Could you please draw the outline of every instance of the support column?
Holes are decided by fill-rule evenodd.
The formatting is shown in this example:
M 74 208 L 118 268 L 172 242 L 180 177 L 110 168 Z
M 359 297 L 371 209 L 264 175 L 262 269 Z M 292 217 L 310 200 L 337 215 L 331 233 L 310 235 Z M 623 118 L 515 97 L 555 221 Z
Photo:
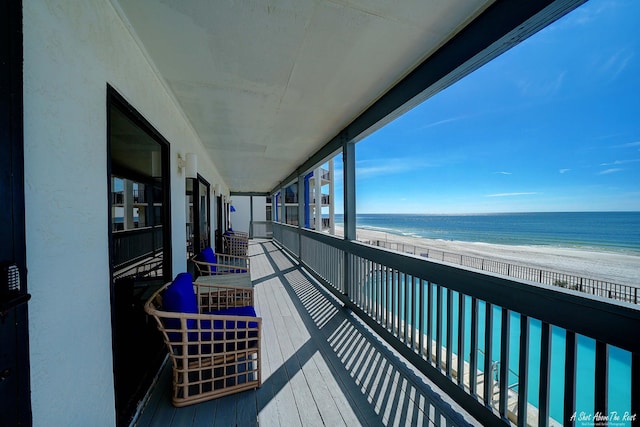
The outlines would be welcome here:
M 305 214 L 305 205 L 306 201 L 305 186 L 304 182 L 305 176 L 301 174 L 298 178 L 297 186 L 298 196 L 298 229 L 304 228 L 305 223 L 306 219 Z
M 344 240 L 356 240 L 356 225 L 355 216 L 356 212 L 355 183 L 355 143 L 347 141 L 345 137 L 343 144 L 343 157 L 344 201 Z M 349 290 L 352 285 L 350 281 L 352 268 L 352 262 L 349 252 L 345 250 L 344 255 L 344 265 L 343 292 L 346 297 L 350 294 Z
M 334 179 L 334 160 L 332 157 L 329 161 L 329 216 L 330 234 L 335 236 L 335 199 L 334 190 L 335 186 Z
M 322 193 L 321 189 L 322 183 L 322 167 L 317 167 L 314 172 L 315 204 L 315 211 L 314 215 L 315 219 L 315 225 L 314 229 L 317 231 L 322 231 Z
M 253 200 L 253 196 L 250 196 L 250 221 L 249 234 L 249 238 L 253 238 L 253 234 L 254 232 L 253 228 L 254 222 L 254 213 Z
M 306 195 L 304 190 L 305 188 L 305 181 L 304 183 L 305 175 L 303 174 L 298 176 L 297 186 L 298 200 L 298 260 L 301 261 L 303 260 L 303 243 L 302 234 L 301 230 L 304 228 L 305 220 L 305 202 Z
M 344 240 L 356 240 L 356 207 L 355 184 L 355 143 L 351 142 L 345 142 L 343 145 L 343 162 L 344 196 Z
M 286 224 L 286 187 L 284 187 L 280 189 L 280 196 L 281 202 L 280 209 L 280 221 L 282 224 Z
M 129 230 L 135 228 L 134 219 L 134 203 L 133 186 L 133 182 L 128 179 L 124 179 L 123 197 L 124 215 L 123 213 L 124 230 Z

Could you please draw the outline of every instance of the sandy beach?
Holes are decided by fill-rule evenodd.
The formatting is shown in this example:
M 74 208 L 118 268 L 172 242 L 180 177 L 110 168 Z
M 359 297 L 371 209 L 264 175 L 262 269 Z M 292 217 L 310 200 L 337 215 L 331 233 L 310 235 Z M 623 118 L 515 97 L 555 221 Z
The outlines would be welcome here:
M 410 237 L 370 230 L 357 229 L 357 239 L 361 241 L 378 240 L 392 242 L 396 242 L 463 255 L 476 257 L 562 273 L 625 285 L 640 287 L 640 255 L 635 255 L 622 253 L 582 249 L 544 246 L 516 246 L 471 242 L 451 241 Z M 340 227 L 336 227 L 336 235 L 343 235 L 343 231 Z

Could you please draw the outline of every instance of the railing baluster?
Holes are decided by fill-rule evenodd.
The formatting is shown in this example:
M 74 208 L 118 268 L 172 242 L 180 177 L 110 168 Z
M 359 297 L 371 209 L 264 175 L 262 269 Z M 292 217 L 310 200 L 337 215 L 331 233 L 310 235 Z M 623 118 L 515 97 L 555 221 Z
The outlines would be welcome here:
M 565 344 L 565 370 L 564 393 L 564 422 L 569 423 L 569 425 L 575 425 L 576 401 L 576 381 L 577 377 L 576 373 L 577 365 L 577 341 L 575 332 L 570 331 L 566 331 Z
M 387 323 L 389 315 L 388 298 L 388 281 L 386 275 L 382 279 L 382 292 L 381 299 L 382 315 L 380 321 L 383 326 L 384 324 L 385 330 L 387 327 Z
M 354 301 L 357 305 L 361 307 L 362 299 L 362 294 L 363 284 L 368 276 L 367 269 L 367 261 L 357 256 L 359 272 L 359 279 L 357 283 L 358 288 L 355 291 L 356 293 Z
M 450 378 L 452 378 L 452 345 L 453 337 L 452 333 L 453 329 L 453 300 L 452 296 L 453 292 L 449 289 L 447 289 L 447 323 L 446 346 L 446 375 Z
M 367 287 L 365 290 L 367 294 L 367 302 L 365 306 L 367 314 L 371 315 L 371 300 L 373 292 L 373 285 L 376 279 L 376 274 L 382 274 L 382 272 L 378 273 L 378 266 L 375 262 L 371 262 L 371 275 L 369 280 L 367 280 Z
M 417 346 L 418 338 L 416 335 L 419 329 L 418 322 L 418 314 L 416 308 L 416 302 L 419 300 L 417 282 L 418 284 L 418 277 L 412 277 L 411 286 L 411 333 L 410 331 L 411 339 L 411 347 L 415 349 Z
M 606 415 L 608 414 L 607 402 L 608 398 L 608 345 L 601 341 L 597 340 L 595 348 L 595 396 L 594 408 L 596 413 L 600 413 Z
M 427 283 L 427 331 L 427 360 L 432 363 L 433 359 L 432 346 L 433 336 L 432 330 L 433 306 L 433 285 L 429 280 Z
M 520 323 L 519 369 L 518 400 L 518 412 L 517 417 L 519 426 L 527 426 L 528 404 L 528 378 L 529 344 L 529 338 L 530 320 L 528 316 L 521 314 Z
M 377 304 L 377 320 L 382 324 L 385 311 L 383 304 L 383 295 L 384 283 L 386 282 L 386 278 L 381 275 L 380 279 L 377 284 L 377 296 L 376 300 Z
M 538 397 L 539 406 L 538 427 L 547 427 L 549 424 L 549 405 L 550 383 L 550 371 L 551 349 L 551 325 L 546 322 L 541 322 L 541 343 L 540 350 L 541 354 L 540 369 L 540 380 L 539 399 Z
M 403 329 L 404 343 L 409 345 L 409 326 L 410 316 L 409 314 L 410 304 L 409 298 L 410 294 L 410 286 L 411 276 L 407 275 L 403 273 L 402 278 L 404 297 L 404 317 L 403 315 L 404 323 L 404 331 Z
M 383 279 L 382 273 L 376 276 L 376 279 L 372 287 L 372 304 L 373 302 L 372 311 L 372 316 L 375 320 L 379 321 L 379 296 L 378 291 L 380 283 Z M 381 270 L 382 272 L 382 265 Z
M 400 303 L 399 286 L 397 274 L 396 270 L 391 270 L 391 276 L 392 281 L 393 291 L 392 295 L 394 299 L 393 303 L 394 309 L 394 316 L 392 320 L 392 329 L 394 336 L 399 336 L 399 327 Z
M 457 380 L 458 384 L 464 388 L 464 356 L 465 338 L 464 340 L 465 332 L 465 295 L 461 293 L 458 293 L 458 342 L 457 365 Z
M 640 353 L 632 353 L 631 358 L 631 406 L 630 415 L 636 415 L 636 421 L 638 420 L 637 417 L 640 417 Z
M 502 309 L 501 330 L 501 344 L 500 367 L 500 394 L 499 411 L 500 415 L 504 420 L 508 420 L 509 378 L 509 350 L 510 344 L 509 340 L 510 334 L 510 313 L 508 309 L 503 307 Z
M 440 285 L 436 285 L 436 350 L 436 364 L 439 370 L 442 370 L 442 288 Z
M 493 324 L 493 306 L 489 302 L 485 302 L 485 345 L 484 368 L 484 401 L 485 405 L 490 406 L 492 405 L 493 388 L 492 348 Z
M 477 361 L 478 345 L 477 341 L 478 337 L 477 327 L 478 317 L 478 302 L 477 298 L 473 297 L 471 303 L 471 320 L 470 343 L 470 355 L 469 386 L 469 391 L 471 395 L 475 396 L 477 387 Z
M 424 354 L 424 345 L 425 323 L 425 313 L 426 309 L 425 304 L 425 295 L 424 289 L 425 285 L 425 281 L 419 278 L 419 308 L 420 306 L 419 314 L 419 318 L 418 345 L 419 353 L 422 357 Z

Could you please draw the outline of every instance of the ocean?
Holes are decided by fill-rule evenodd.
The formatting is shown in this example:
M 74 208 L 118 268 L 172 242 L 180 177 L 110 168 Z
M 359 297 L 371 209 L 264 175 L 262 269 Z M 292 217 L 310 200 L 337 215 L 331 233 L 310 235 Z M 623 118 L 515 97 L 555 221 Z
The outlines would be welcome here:
M 434 239 L 514 245 L 538 245 L 626 252 L 640 255 L 640 212 L 547 212 L 543 213 L 507 213 L 444 215 L 416 214 L 357 214 L 356 219 L 357 227 L 399 235 Z M 336 215 L 336 223 L 342 225 L 343 215 Z

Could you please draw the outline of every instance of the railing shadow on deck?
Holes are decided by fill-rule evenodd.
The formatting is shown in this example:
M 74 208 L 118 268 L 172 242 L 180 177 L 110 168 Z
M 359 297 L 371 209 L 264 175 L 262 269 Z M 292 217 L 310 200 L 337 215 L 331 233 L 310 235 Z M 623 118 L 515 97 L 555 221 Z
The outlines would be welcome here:
M 324 360 L 332 366 L 335 379 L 364 424 L 375 425 L 471 425 L 462 415 L 451 407 L 450 401 L 444 400 L 441 394 L 436 391 L 386 344 L 327 291 L 291 257 L 271 242 L 259 243 L 275 272 L 255 281 L 255 285 L 276 278 L 281 282 L 291 299 L 311 337 L 294 355 L 299 363 L 291 364 L 287 361 L 266 380 L 258 394 L 262 396 L 264 390 L 274 387 L 273 396 L 281 387 L 283 382 L 297 374 L 289 368 L 298 369 L 306 363 L 316 351 L 320 351 Z M 282 261 L 276 262 L 273 256 L 275 252 L 286 257 L 291 266 L 282 270 Z M 260 397 L 258 404 L 259 413 L 270 400 Z

